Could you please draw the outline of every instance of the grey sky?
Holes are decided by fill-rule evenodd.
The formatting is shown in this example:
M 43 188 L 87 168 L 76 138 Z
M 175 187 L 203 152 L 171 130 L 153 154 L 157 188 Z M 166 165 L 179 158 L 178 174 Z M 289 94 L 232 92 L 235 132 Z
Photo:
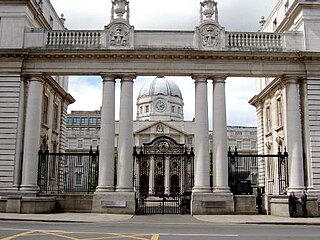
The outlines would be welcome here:
M 149 29 L 186 30 L 193 30 L 199 23 L 199 12 L 200 0 L 130 0 L 130 24 L 134 26 L 136 30 Z M 220 0 L 218 3 L 220 24 L 228 31 L 257 31 L 259 28 L 259 21 L 262 16 L 268 16 L 278 0 Z M 111 0 L 50 0 L 59 14 L 64 13 L 66 20 L 66 25 L 68 29 L 102 29 L 109 23 L 111 8 Z M 239 125 L 252 126 L 256 125 L 256 116 L 254 107 L 249 105 L 248 101 L 256 92 L 256 79 L 228 78 L 226 86 L 227 120 L 229 125 Z M 102 86 L 100 77 L 70 77 L 69 91 L 76 98 L 76 102 L 69 107 L 69 110 L 97 110 L 101 106 L 102 96 Z M 184 99 L 185 106 L 184 111 L 186 120 L 192 120 L 194 116 L 194 84 L 192 78 L 169 78 L 174 81 L 181 89 Z M 142 84 L 151 77 L 139 77 L 135 80 L 134 89 L 134 105 L 139 90 Z M 116 109 L 119 109 L 119 83 L 117 83 L 116 96 Z M 211 121 L 211 100 L 209 99 L 209 121 Z M 208 88 L 209 96 L 212 91 L 212 85 L 209 81 Z M 115 117 L 118 118 L 118 110 Z

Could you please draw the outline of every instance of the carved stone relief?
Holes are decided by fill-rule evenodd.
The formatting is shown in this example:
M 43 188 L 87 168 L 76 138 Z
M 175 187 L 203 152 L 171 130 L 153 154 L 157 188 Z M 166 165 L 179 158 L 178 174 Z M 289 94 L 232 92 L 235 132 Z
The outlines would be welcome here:
M 130 30 L 127 25 L 121 24 L 117 24 L 111 27 L 109 34 L 109 45 L 112 46 L 126 47 L 129 46 L 130 42 Z
M 201 43 L 203 47 L 215 47 L 219 45 L 221 40 L 221 36 L 220 30 L 217 26 L 213 25 L 208 25 L 204 26 L 200 29 Z

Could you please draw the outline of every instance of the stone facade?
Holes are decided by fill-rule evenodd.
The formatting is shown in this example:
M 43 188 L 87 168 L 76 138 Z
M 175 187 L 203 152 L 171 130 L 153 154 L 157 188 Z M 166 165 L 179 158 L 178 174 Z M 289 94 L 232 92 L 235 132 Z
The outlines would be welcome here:
M 279 0 L 273 12 L 267 19 L 259 32 L 228 32 L 219 23 L 217 3 L 213 0 L 201 1 L 200 21 L 193 31 L 136 31 L 129 21 L 130 17 L 128 0 L 113 0 L 111 23 L 104 29 L 95 31 L 68 30 L 63 27 L 64 18 L 59 18 L 49 0 L 35 1 L 18 0 L 14 1 L 0 0 L 0 87 L 0 144 L 0 194 L 6 197 L 13 194 L 22 196 L 22 200 L 12 203 L 17 208 L 28 197 L 37 198 L 39 191 L 37 179 L 38 151 L 41 145 L 51 151 L 65 151 L 65 122 L 67 105 L 74 101 L 67 93 L 67 75 L 100 75 L 103 82 L 103 99 L 101 111 L 99 181 L 93 205 L 100 209 L 104 196 L 113 196 L 117 201 L 121 195 L 127 200 L 123 212 L 132 212 L 133 195 L 132 174 L 132 147 L 136 141 L 133 137 L 134 130 L 132 106 L 133 87 L 135 76 L 191 76 L 195 82 L 195 118 L 193 124 L 195 163 L 195 182 L 192 194 L 194 200 L 191 204 L 193 214 L 234 212 L 234 201 L 228 185 L 227 142 L 225 80 L 229 77 L 252 77 L 271 78 L 271 84 L 261 86 L 259 94 L 250 101 L 257 109 L 259 123 L 257 132 L 259 153 L 276 152 L 278 146 L 286 146 L 289 154 L 288 191 L 300 191 L 305 189 L 316 198 L 320 196 L 318 139 L 319 125 L 318 99 L 320 46 L 319 17 L 320 1 L 303 1 Z M 278 185 L 265 186 L 272 181 L 272 171 L 266 170 L 277 167 L 260 162 L 260 184 L 268 189 L 266 197 L 268 207 L 272 202 L 271 194 Z M 115 82 L 116 78 L 121 80 L 119 134 L 115 139 Z M 118 171 L 118 184 L 114 190 L 109 167 L 113 162 L 114 146 L 117 146 L 119 166 Z M 213 102 L 213 145 L 209 144 L 208 100 Z M 209 159 L 211 150 L 214 154 L 214 186 L 210 187 Z M 157 134 L 158 123 L 153 126 L 151 122 L 142 129 L 148 130 L 144 134 Z M 179 128 L 171 128 L 171 122 L 163 125 L 163 131 L 174 129 L 176 136 L 180 135 Z M 212 210 L 208 199 L 219 202 L 219 211 Z M 208 96 L 208 80 L 212 81 L 213 96 Z M 48 199 L 46 206 L 50 209 L 52 201 Z M 163 109 L 163 103 L 159 102 L 158 110 Z

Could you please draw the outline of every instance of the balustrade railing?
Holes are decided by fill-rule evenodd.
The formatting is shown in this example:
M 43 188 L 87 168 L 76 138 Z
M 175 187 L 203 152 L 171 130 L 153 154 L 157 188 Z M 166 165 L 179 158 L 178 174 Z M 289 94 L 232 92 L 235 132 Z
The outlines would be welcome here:
M 226 35 L 226 46 L 227 48 L 248 49 L 278 49 L 283 48 L 283 34 L 279 33 L 270 33 L 254 32 L 250 33 L 240 32 L 227 32 Z
M 82 48 L 99 47 L 101 43 L 101 32 L 99 31 L 72 31 L 68 30 L 66 31 L 49 31 L 47 34 L 47 44 L 46 42 L 47 47 L 64 47 L 75 48 L 80 47 Z

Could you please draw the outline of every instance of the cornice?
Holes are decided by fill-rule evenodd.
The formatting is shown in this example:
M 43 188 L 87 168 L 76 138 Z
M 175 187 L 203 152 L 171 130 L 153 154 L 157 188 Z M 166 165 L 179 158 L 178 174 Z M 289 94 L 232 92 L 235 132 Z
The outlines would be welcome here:
M 192 50 L 164 50 L 166 49 L 158 50 L 141 50 L 139 49 L 133 50 L 63 50 L 37 49 L 37 50 L 30 49 L 23 52 L 16 51 L 12 52 L 4 50 L 0 50 L 0 58 L 7 57 L 24 57 L 31 60 L 52 59 L 78 59 L 86 59 L 112 61 L 116 60 L 131 61 L 169 61 L 167 60 L 176 61 L 215 61 L 228 62 L 232 61 L 236 62 L 241 61 L 284 62 L 315 62 L 320 61 L 320 52 L 281 52 L 259 51 L 214 51 Z

